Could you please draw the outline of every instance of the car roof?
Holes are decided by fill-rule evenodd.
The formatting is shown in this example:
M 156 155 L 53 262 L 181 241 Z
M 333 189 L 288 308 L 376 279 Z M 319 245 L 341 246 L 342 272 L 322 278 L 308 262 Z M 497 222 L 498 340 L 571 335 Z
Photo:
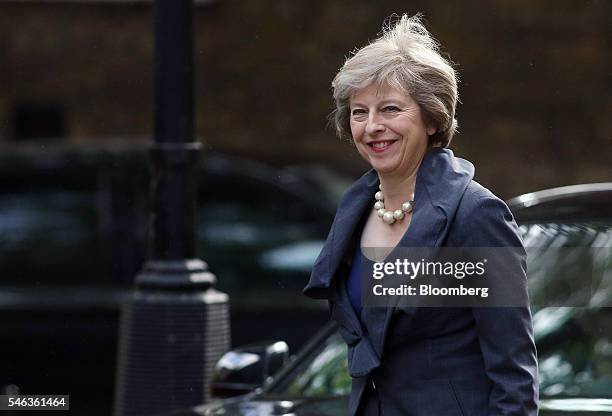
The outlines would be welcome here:
M 526 223 L 544 221 L 559 221 L 570 222 L 594 220 L 607 220 L 612 219 L 612 181 L 602 183 L 595 183 L 574 185 L 554 188 L 524 194 L 508 200 L 507 203 L 519 223 Z

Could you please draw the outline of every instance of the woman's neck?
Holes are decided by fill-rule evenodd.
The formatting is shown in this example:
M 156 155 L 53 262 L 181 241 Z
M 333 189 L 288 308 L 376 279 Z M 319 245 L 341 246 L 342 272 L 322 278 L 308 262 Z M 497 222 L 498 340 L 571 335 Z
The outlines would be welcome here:
M 417 170 L 416 168 L 408 177 L 398 177 L 378 174 L 383 190 L 383 195 L 386 210 L 395 210 L 400 209 L 403 203 L 412 199 L 411 197 L 415 189 Z

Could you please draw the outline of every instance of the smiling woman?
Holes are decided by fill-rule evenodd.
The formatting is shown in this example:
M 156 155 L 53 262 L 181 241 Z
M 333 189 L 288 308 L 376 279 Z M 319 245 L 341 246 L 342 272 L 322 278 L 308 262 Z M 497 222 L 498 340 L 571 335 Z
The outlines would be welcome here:
M 351 415 L 505 415 L 537 415 L 537 365 L 529 307 L 502 308 L 423 308 L 375 307 L 363 303 L 372 278 L 361 270 L 367 248 L 387 250 L 399 247 L 518 247 L 517 255 L 490 269 L 508 271 L 499 278 L 512 281 L 526 299 L 525 254 L 516 224 L 507 206 L 489 191 L 474 181 L 474 166 L 447 149 L 456 130 L 457 79 L 450 62 L 441 56 L 438 45 L 418 18 L 405 15 L 384 26 L 381 37 L 355 52 L 341 68 L 332 83 L 336 108 L 332 116 L 339 137 L 351 138 L 360 154 L 373 168 L 348 189 L 340 203 L 327 240 L 313 268 L 310 280 L 303 293 L 311 297 L 328 300 L 331 314 L 348 349 L 347 367 L 352 378 L 349 411 Z

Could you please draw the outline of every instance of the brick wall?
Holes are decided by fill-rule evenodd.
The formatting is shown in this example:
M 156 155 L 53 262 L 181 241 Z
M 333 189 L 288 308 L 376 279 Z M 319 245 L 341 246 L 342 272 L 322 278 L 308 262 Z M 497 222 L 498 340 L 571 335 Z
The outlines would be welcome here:
M 197 133 L 209 149 L 241 154 L 276 163 L 318 161 L 355 173 L 365 168 L 349 144 L 340 142 L 326 126 L 326 116 L 330 110 L 330 81 L 347 54 L 376 35 L 385 16 L 393 12 L 424 12 L 428 27 L 457 64 L 461 80 L 460 131 L 451 148 L 477 165 L 477 179 L 505 197 L 527 191 L 558 185 L 611 179 L 612 131 L 612 59 L 609 51 L 612 41 L 612 3 L 606 0 L 584 1 L 505 0 L 448 2 L 402 1 L 373 2 L 368 0 L 341 1 L 269 0 L 253 1 L 223 0 L 196 7 L 196 73 Z M 0 141 L 14 142 L 14 110 L 18 104 L 58 104 L 64 109 L 67 141 L 104 140 L 115 136 L 143 141 L 152 131 L 151 57 L 152 53 L 152 7 L 146 3 L 110 2 L 3 2 L 0 6 Z

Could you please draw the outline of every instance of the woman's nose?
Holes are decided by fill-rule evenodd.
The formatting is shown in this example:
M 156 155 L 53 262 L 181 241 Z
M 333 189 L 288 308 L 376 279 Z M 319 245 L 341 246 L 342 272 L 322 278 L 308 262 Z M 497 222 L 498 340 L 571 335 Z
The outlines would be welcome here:
M 366 133 L 370 134 L 374 134 L 385 130 L 385 126 L 384 125 L 377 114 L 371 113 L 370 114 L 367 121 L 366 128 Z

